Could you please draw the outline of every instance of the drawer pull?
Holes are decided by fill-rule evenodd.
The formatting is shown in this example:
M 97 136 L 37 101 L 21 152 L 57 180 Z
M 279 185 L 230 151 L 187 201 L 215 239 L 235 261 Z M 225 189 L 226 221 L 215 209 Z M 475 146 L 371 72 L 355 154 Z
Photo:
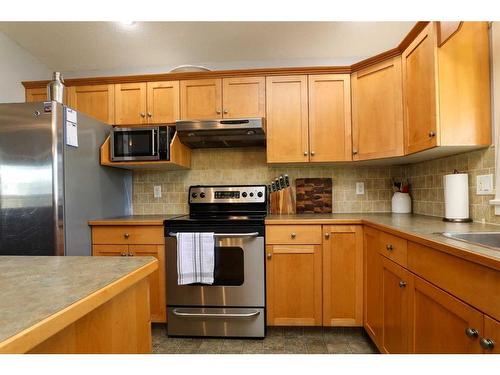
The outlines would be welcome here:
M 124 238 L 128 239 L 130 236 L 130 234 L 128 233 L 124 233 Z
M 402 279 L 399 283 L 399 287 L 401 288 L 405 288 L 407 285 L 408 284 L 404 281 Z
M 268 253 L 267 255 L 267 259 L 269 259 L 269 261 L 272 257 L 272 253 Z
M 294 239 L 296 238 L 296 233 L 292 232 L 291 234 L 291 238 Z
M 129 251 L 128 256 L 134 256 L 134 255 L 131 251 L 130 253 Z
M 388 251 L 392 251 L 394 248 L 392 244 L 387 244 L 386 246 L 386 250 Z
M 495 345 L 494 341 L 492 339 L 484 338 L 483 338 L 480 340 L 480 344 L 483 349 L 488 350 L 493 350 Z
M 119 255 L 123 256 L 127 256 L 127 253 L 123 252 Z
M 470 327 L 465 330 L 466 335 L 471 338 L 477 338 L 479 334 L 479 332 L 474 328 L 470 328 Z
M 325 239 L 329 239 L 330 238 L 330 234 L 331 233 L 327 232 L 325 234 Z

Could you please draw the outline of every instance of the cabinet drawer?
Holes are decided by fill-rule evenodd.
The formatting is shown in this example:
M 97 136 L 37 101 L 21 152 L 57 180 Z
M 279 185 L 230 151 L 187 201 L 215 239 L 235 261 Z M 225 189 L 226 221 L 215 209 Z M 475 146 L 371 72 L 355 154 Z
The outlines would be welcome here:
M 380 238 L 379 253 L 388 258 L 392 260 L 402 266 L 407 267 L 407 240 L 398 237 L 384 232 L 380 232 Z
M 266 227 L 266 244 L 322 244 L 322 233 L 320 225 L 271 225 Z
M 92 240 L 93 244 L 164 244 L 164 239 L 163 226 L 94 226 L 92 229 Z

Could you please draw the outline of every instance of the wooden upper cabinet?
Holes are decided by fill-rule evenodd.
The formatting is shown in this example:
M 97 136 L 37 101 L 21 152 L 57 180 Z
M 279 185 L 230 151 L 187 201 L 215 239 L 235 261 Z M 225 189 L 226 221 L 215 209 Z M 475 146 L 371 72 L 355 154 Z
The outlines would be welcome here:
M 197 120 L 222 118 L 222 79 L 201 79 L 199 80 L 188 80 L 180 81 L 180 100 L 181 120 Z
M 305 326 L 322 326 L 322 262 L 321 245 L 266 245 L 267 258 L 266 273 L 267 307 L 267 321 L 269 325 L 275 325 L 288 326 L 292 325 Z
M 323 230 L 324 234 L 323 251 L 323 326 L 361 326 L 363 322 L 363 238 L 361 225 L 338 225 L 328 226 L 324 225 Z
M 265 117 L 265 77 L 242 77 L 240 78 L 224 78 L 222 81 L 223 87 L 222 91 L 223 95 L 223 117 L 228 118 L 263 117 Z
M 383 270 L 382 263 L 382 258 L 379 253 L 379 236 L 380 232 L 372 228 L 365 226 L 363 230 L 364 234 L 364 327 L 374 342 L 380 347 L 382 340 L 383 311 L 382 296 L 383 296 L 382 283 Z
M 404 110 L 406 137 L 405 141 L 406 153 L 413 153 L 436 146 L 439 136 L 437 128 L 437 104 L 436 100 L 437 60 L 435 24 L 431 22 L 425 28 L 407 48 L 402 55 L 403 86 L 404 98 Z
M 446 354 L 481 353 L 482 349 L 479 342 L 480 338 L 483 334 L 483 314 L 440 289 L 414 275 L 412 295 L 410 307 L 411 314 L 410 335 L 410 352 L 420 354 L 431 354 L 435 353 Z
M 401 55 L 353 73 L 351 77 L 352 99 L 352 128 L 353 160 L 364 160 L 400 156 L 404 155 L 402 78 L 401 65 Z
M 412 275 L 407 270 L 388 259 L 382 258 L 382 289 L 383 293 L 382 300 L 383 309 L 382 342 L 382 349 L 385 353 L 398 354 L 409 353 L 410 318 L 409 314 L 412 279 Z
M 485 315 L 484 318 L 484 329 L 481 335 L 480 344 L 482 346 L 484 353 L 489 354 L 500 354 L 500 322 L 490 317 Z
M 267 77 L 266 80 L 267 146 L 267 163 L 304 162 L 309 162 L 308 115 L 308 101 L 307 76 L 301 75 L 295 76 L 285 76 Z
M 149 124 L 159 124 L 172 123 L 180 119 L 180 104 L 179 81 L 164 81 L 160 82 L 147 82 L 147 116 Z
M 25 90 L 26 102 L 37 102 L 46 101 L 47 99 L 47 88 L 43 87 L 45 88 L 29 88 Z
M 115 121 L 116 125 L 127 125 L 146 124 L 148 120 L 146 115 L 147 111 L 146 105 L 147 97 L 147 83 L 129 83 L 125 84 L 115 84 Z
M 350 87 L 350 76 L 347 74 L 328 74 L 324 75 L 314 75 L 308 76 L 309 103 L 309 153 L 311 162 L 324 162 L 347 161 L 352 160 L 351 141 L 351 110 Z
M 67 88 L 68 105 L 74 109 L 107 124 L 114 124 L 114 107 L 115 103 L 114 88 L 115 85 L 90 85 L 88 86 L 72 86 Z

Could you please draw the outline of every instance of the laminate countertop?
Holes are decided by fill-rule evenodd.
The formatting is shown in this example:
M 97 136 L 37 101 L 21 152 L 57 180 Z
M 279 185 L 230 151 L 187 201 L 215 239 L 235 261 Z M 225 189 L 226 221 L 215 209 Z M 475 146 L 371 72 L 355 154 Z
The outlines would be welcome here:
M 111 226 L 130 225 L 163 225 L 164 220 L 166 220 L 185 215 L 183 214 L 166 214 L 164 215 L 134 215 L 118 217 L 104 218 L 98 218 L 90 220 L 88 224 L 92 226 L 97 225 L 107 225 Z
M 27 342 L 26 335 L 44 335 L 50 329 L 58 329 L 58 324 L 62 321 L 67 323 L 78 318 L 78 314 L 90 309 L 92 310 L 113 297 L 118 293 L 154 272 L 158 268 L 157 260 L 152 257 L 116 257 L 30 256 L 0 256 L 0 353 L 16 344 L 15 340 Z
M 362 224 L 374 227 L 423 245 L 428 246 L 495 269 L 500 271 L 500 249 L 495 249 L 445 237 L 439 233 L 446 232 L 500 232 L 500 225 L 473 223 L 453 223 L 443 222 L 441 218 L 421 215 L 409 214 L 375 213 L 332 214 L 304 214 L 282 215 L 267 215 L 266 224 L 286 225 L 301 224 L 319 224 L 323 225 L 334 224 Z

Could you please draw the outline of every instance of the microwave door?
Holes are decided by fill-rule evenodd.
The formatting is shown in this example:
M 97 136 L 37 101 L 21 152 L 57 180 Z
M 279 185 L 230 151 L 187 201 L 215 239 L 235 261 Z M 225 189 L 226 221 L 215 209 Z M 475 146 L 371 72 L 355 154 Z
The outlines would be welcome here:
M 111 137 L 112 145 L 112 161 L 136 161 L 159 160 L 159 147 L 158 140 L 159 140 L 157 128 L 125 128 L 121 129 L 114 129 Z

